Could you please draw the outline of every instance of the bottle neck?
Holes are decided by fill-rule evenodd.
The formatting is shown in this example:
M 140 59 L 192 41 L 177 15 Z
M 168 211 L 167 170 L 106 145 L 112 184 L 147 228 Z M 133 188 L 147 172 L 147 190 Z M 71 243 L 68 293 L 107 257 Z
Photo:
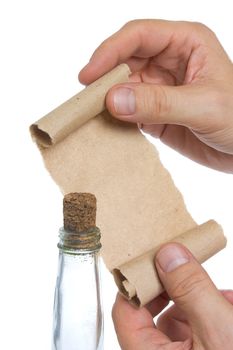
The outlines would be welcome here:
M 90 254 L 99 252 L 101 245 L 100 240 L 101 234 L 99 228 L 95 227 L 92 227 L 84 231 L 80 232 L 75 232 L 66 230 L 63 226 L 59 231 L 59 235 L 60 241 L 59 239 L 58 247 L 61 252 L 69 254 Z
M 62 239 L 62 242 L 59 242 L 59 259 L 58 274 L 55 294 L 54 309 L 53 350 L 74 350 L 78 349 L 93 350 L 103 350 L 103 318 L 101 300 L 99 263 L 99 248 L 95 247 L 89 248 L 76 248 L 65 245 L 66 240 Z

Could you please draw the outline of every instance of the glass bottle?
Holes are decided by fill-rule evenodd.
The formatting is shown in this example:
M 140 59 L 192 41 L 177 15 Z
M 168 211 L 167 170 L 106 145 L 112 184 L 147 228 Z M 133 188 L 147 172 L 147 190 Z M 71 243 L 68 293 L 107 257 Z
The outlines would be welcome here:
M 103 315 L 101 303 L 100 278 L 99 267 L 99 252 L 101 247 L 100 240 L 100 232 L 98 228 L 92 226 L 80 232 L 62 227 L 59 232 L 60 242 L 58 243 L 59 253 L 59 260 L 57 281 L 55 290 L 54 309 L 53 334 L 53 350 L 103 350 Z M 82 220 L 86 218 L 82 211 Z M 88 205 L 84 204 L 84 212 Z

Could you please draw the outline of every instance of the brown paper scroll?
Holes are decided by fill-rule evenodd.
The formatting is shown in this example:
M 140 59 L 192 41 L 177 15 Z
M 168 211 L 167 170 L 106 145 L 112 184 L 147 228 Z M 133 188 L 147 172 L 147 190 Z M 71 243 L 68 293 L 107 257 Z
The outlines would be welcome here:
M 144 277 L 152 274 L 151 267 L 155 276 L 154 267 L 146 261 L 151 261 L 152 252 L 161 244 L 181 235 L 184 244 L 190 234 L 184 232 L 192 230 L 191 240 L 188 239 L 189 248 L 195 251 L 196 257 L 200 252 L 204 256 L 202 260 L 212 255 L 224 246 L 225 242 L 221 229 L 216 223 L 206 224 L 199 228 L 186 209 L 181 195 L 174 185 L 169 173 L 162 165 L 155 147 L 143 136 L 135 125 L 119 121 L 111 117 L 107 111 L 103 112 L 106 92 L 114 84 L 127 81 L 129 73 L 128 65 L 120 65 L 58 108 L 31 126 L 31 131 L 39 146 L 46 166 L 53 178 L 60 187 L 64 194 L 71 192 L 87 192 L 94 193 L 98 199 L 97 225 L 101 228 L 102 236 L 102 255 L 106 264 L 110 271 L 117 269 L 121 274 L 122 283 L 117 282 L 121 290 L 140 305 L 143 305 L 157 295 L 159 287 L 148 279 L 153 289 L 148 290 L 148 283 Z M 132 266 L 131 262 L 141 256 L 145 257 L 146 264 L 139 264 L 135 271 L 134 263 L 132 273 L 125 273 L 127 266 Z M 209 237 L 214 237 L 215 247 L 211 248 L 209 242 Z
M 111 72 L 106 74 L 104 80 L 101 78 L 97 80 L 79 93 L 77 94 L 47 115 L 31 126 L 31 132 L 39 144 L 44 147 L 48 147 L 62 140 L 89 120 L 104 110 L 105 106 L 105 96 L 107 92 L 113 85 L 126 81 L 130 72 L 130 71 L 127 65 L 122 65 L 117 67 Z
M 158 295 L 164 290 L 154 266 L 154 257 L 160 246 L 158 246 L 145 254 L 132 260 L 116 269 L 113 270 L 114 278 L 121 293 L 135 305 L 138 306 L 145 305 Z M 206 223 L 196 227 L 178 236 L 171 240 L 173 242 L 182 243 L 191 251 L 198 261 L 202 263 L 222 249 L 226 246 L 226 241 L 221 228 L 215 221 L 211 220 Z M 145 274 L 141 274 L 141 271 L 145 271 Z M 141 285 L 145 286 L 142 291 Z

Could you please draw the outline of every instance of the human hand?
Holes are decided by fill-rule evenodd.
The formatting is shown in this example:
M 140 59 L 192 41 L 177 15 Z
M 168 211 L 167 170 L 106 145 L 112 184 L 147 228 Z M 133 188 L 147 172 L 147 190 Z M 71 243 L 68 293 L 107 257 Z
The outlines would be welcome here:
M 176 22 L 157 20 L 137 20 L 128 23 L 120 30 L 101 44 L 94 53 L 90 61 L 79 74 L 80 81 L 85 84 L 89 84 L 118 64 L 124 62 L 128 64 L 132 72 L 129 83 L 114 86 L 109 92 L 106 99 L 106 105 L 112 115 L 122 120 L 137 123 L 141 126 L 142 130 L 160 139 L 166 144 L 188 157 L 200 163 L 218 170 L 233 173 L 233 65 L 213 32 L 202 24 L 187 22 Z
M 174 305 L 167 310 L 158 318 L 157 325 L 154 324 L 153 318 L 160 313 L 169 302 L 169 299 L 165 293 L 158 297 L 144 308 L 138 309 L 131 305 L 122 296 L 118 295 L 113 308 L 113 320 L 120 345 L 123 350 L 226 350 L 233 350 L 233 333 L 232 329 L 233 319 L 233 291 L 225 291 L 219 292 L 205 271 L 188 250 L 179 244 L 172 243 L 164 245 L 156 255 L 155 264 L 161 280 L 170 298 L 174 301 Z

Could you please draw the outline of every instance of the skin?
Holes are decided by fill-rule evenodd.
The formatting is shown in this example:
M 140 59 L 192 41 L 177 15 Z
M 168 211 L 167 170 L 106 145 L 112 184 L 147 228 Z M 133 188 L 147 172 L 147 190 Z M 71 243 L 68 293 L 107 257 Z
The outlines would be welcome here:
M 157 20 L 136 20 L 128 23 L 116 33 L 102 43 L 96 50 L 88 63 L 79 74 L 80 81 L 84 84 L 89 84 L 120 63 L 127 63 L 132 71 L 129 83 L 114 86 L 107 94 L 106 105 L 112 115 L 119 119 L 138 124 L 140 128 L 179 152 L 197 162 L 217 170 L 233 174 L 233 65 L 213 32 L 201 23 L 176 22 Z M 156 269 L 166 291 L 144 308 L 136 309 L 118 294 L 113 308 L 113 319 L 120 346 L 124 350 L 231 350 L 233 346 L 233 291 L 219 291 L 205 271 L 185 247 L 173 243 L 163 246 L 157 254 L 155 260 Z M 170 300 L 175 303 L 158 317 L 156 324 L 153 319 L 167 306 Z M 185 259 L 177 259 L 174 254 L 178 251 Z M 161 264 L 162 256 L 166 256 L 166 264 Z
M 230 350 L 233 346 L 233 334 L 232 330 L 233 314 L 233 291 L 219 291 L 208 276 L 206 272 L 187 249 L 179 244 L 181 250 L 182 249 L 189 258 L 188 262 L 176 267 L 174 270 L 167 272 L 162 270 L 158 257 L 161 251 L 165 248 L 174 249 L 174 245 L 179 245 L 173 243 L 163 246 L 157 255 L 155 260 L 155 264 L 161 280 L 167 292 L 165 292 L 154 300 L 144 308 L 138 309 L 130 305 L 128 301 L 118 294 L 113 309 L 113 319 L 120 346 L 124 350 L 221 350 L 219 349 Z M 159 314 L 169 303 L 171 298 L 175 303 L 157 318 L 157 323 L 152 319 Z
M 129 83 L 114 86 L 107 95 L 106 102 L 107 107 L 113 116 L 125 121 L 138 123 L 144 131 L 150 134 L 184 155 L 202 164 L 224 172 L 233 173 L 233 67 L 232 63 L 213 32 L 203 24 L 186 22 L 176 22 L 157 20 L 137 20 L 128 23 L 116 33 L 102 43 L 96 50 L 88 63 L 80 72 L 79 78 L 82 83 L 89 84 L 117 65 L 124 62 L 128 64 L 132 72 Z M 123 87 L 130 89 L 134 93 L 136 100 L 135 113 L 127 114 L 120 114 L 114 103 L 114 97 L 118 89 Z
M 113 319 L 119 343 L 122 350 L 208 350 L 232 349 L 233 340 L 228 337 L 227 341 L 223 339 L 208 339 L 211 335 L 207 335 L 205 339 L 200 339 L 199 334 L 195 334 L 194 342 L 193 339 L 192 330 L 189 325 L 185 314 L 181 312 L 175 304 L 171 307 L 160 316 L 156 325 L 152 319 L 161 312 L 165 303 L 161 296 L 157 298 L 151 303 L 151 307 L 143 308 L 138 310 L 131 306 L 123 297 L 118 294 L 113 309 Z M 233 291 L 223 292 L 224 298 L 233 304 Z M 225 325 L 221 325 L 217 330 L 216 338 L 223 330 Z

